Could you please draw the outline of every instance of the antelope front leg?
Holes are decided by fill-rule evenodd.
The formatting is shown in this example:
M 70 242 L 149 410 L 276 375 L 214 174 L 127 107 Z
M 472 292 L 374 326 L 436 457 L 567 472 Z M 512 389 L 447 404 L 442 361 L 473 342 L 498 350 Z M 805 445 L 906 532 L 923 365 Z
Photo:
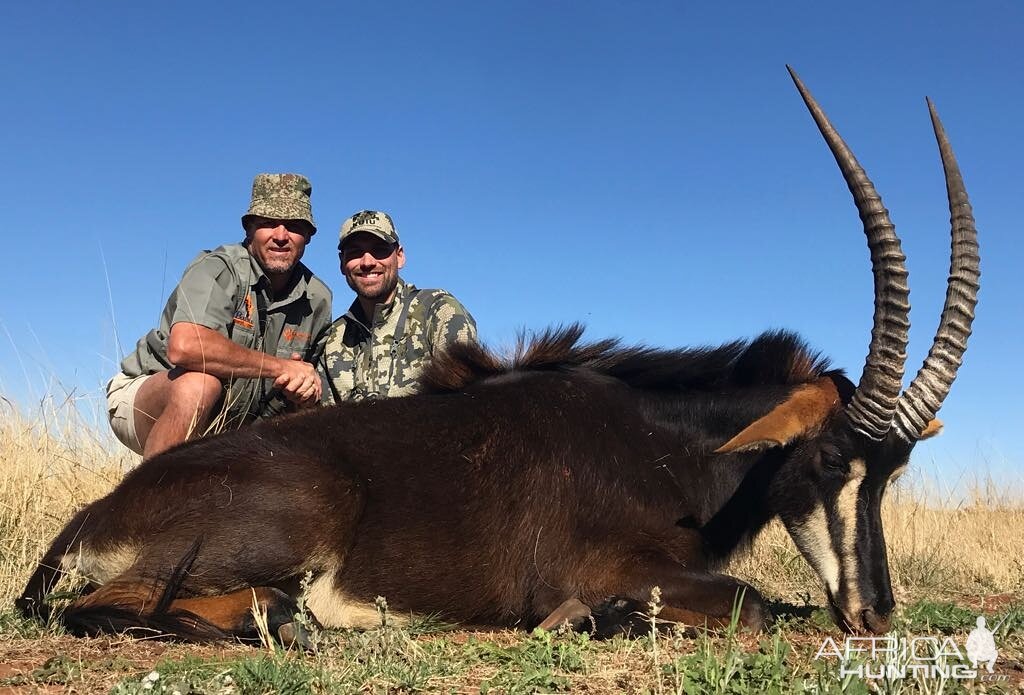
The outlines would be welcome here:
M 582 598 L 593 607 L 592 612 L 598 636 L 649 628 L 649 607 L 653 588 L 659 587 L 661 610 L 657 616 L 659 620 L 681 623 L 692 626 L 725 627 L 731 622 L 734 608 L 739 605 L 739 626 L 755 631 L 763 630 L 770 622 L 770 616 L 759 593 L 748 584 L 727 575 L 705 572 L 693 572 L 670 560 L 622 569 L 602 600 L 591 595 Z
M 738 607 L 738 622 L 741 627 L 754 631 L 761 631 L 771 623 L 771 617 L 759 592 L 747 583 L 727 575 L 712 573 L 695 573 L 672 582 L 661 588 L 662 601 L 665 605 L 658 617 L 664 620 L 698 626 L 724 627 L 730 624 L 734 612 Z

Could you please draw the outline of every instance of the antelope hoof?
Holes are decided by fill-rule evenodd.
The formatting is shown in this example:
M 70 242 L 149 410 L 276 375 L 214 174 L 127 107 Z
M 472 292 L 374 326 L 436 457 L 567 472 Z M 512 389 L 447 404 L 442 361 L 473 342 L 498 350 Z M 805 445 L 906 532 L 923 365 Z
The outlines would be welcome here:
M 537 627 L 549 631 L 554 630 L 565 624 L 575 631 L 580 632 L 585 631 L 592 634 L 595 630 L 595 624 L 589 607 L 576 598 L 570 598 L 563 602 L 542 621 Z
M 316 651 L 311 638 L 311 633 L 307 628 L 297 621 L 293 621 L 279 626 L 277 630 L 277 637 L 280 643 L 286 648 L 298 648 L 304 651 L 308 651 L 312 652 Z
M 756 633 L 764 631 L 772 625 L 773 618 L 764 603 L 760 595 L 754 590 L 748 588 L 739 611 L 739 626 Z
M 44 622 L 48 619 L 49 607 L 36 601 L 34 598 L 22 597 L 15 599 L 14 603 L 16 608 L 24 618 L 38 620 Z
M 627 635 L 640 634 L 650 629 L 649 619 L 646 614 L 646 606 L 645 602 L 633 599 L 612 596 L 607 599 L 594 609 L 595 629 L 592 636 L 597 639 L 606 639 L 620 634 Z

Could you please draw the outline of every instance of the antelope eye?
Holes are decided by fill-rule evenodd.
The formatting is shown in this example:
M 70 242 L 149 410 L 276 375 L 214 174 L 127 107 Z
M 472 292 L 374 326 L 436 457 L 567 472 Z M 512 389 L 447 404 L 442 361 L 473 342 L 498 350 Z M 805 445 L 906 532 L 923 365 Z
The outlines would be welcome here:
M 823 456 L 822 459 L 822 467 L 827 471 L 837 473 L 845 476 L 849 474 L 850 468 L 848 462 L 841 458 L 835 458 Z
M 830 444 L 823 444 L 818 453 L 818 459 L 823 470 L 829 472 L 845 475 L 849 473 L 849 463 L 846 461 L 838 447 Z

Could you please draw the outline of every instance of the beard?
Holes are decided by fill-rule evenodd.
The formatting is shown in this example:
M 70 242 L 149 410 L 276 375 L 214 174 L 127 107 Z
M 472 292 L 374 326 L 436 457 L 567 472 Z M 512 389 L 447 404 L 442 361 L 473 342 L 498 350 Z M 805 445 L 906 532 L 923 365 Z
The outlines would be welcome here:
M 353 276 L 346 274 L 345 276 L 347 284 L 356 294 L 360 298 L 376 302 L 378 303 L 387 300 L 397 287 L 398 281 L 398 276 L 396 272 L 390 279 L 371 289 L 361 288 L 358 284 Z
M 290 275 L 297 264 L 297 259 L 293 258 L 289 260 L 281 259 L 267 259 L 261 264 L 266 275 Z

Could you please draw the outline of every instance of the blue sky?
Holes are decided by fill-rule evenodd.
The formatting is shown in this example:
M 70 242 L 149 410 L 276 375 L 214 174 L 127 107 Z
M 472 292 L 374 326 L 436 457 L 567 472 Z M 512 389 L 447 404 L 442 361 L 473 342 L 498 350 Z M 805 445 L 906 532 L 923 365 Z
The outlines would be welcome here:
M 0 73 L 6 102 L 0 112 L 0 194 L 9 227 L 0 320 L 0 395 L 28 408 L 45 394 L 71 390 L 86 403 L 97 401 L 118 360 L 155 321 L 180 272 L 198 250 L 237 240 L 254 173 L 297 170 L 312 178 L 318 231 L 303 260 L 334 288 L 336 315 L 352 301 L 336 267 L 336 232 L 344 217 L 363 207 L 390 211 L 408 251 L 404 277 L 420 286 L 446 286 L 470 307 L 488 344 L 507 345 L 518 330 L 582 319 L 593 339 L 611 335 L 659 346 L 713 344 L 780 326 L 793 329 L 857 378 L 868 344 L 872 304 L 870 265 L 860 225 L 844 184 L 784 69 L 794 65 L 865 166 L 891 211 L 908 257 L 913 311 L 909 371 L 915 374 L 934 334 L 948 269 L 948 209 L 923 97 L 934 99 L 959 157 L 981 231 L 982 291 L 970 349 L 942 413 L 947 432 L 914 452 L 918 467 L 950 482 L 991 472 L 999 481 L 1019 481 L 1024 464 L 1021 354 L 1022 184 L 1024 101 L 1024 5 L 1017 2 L 797 3 L 454 2 L 420 3 L 44 3 L 8 3 L 0 13 Z

